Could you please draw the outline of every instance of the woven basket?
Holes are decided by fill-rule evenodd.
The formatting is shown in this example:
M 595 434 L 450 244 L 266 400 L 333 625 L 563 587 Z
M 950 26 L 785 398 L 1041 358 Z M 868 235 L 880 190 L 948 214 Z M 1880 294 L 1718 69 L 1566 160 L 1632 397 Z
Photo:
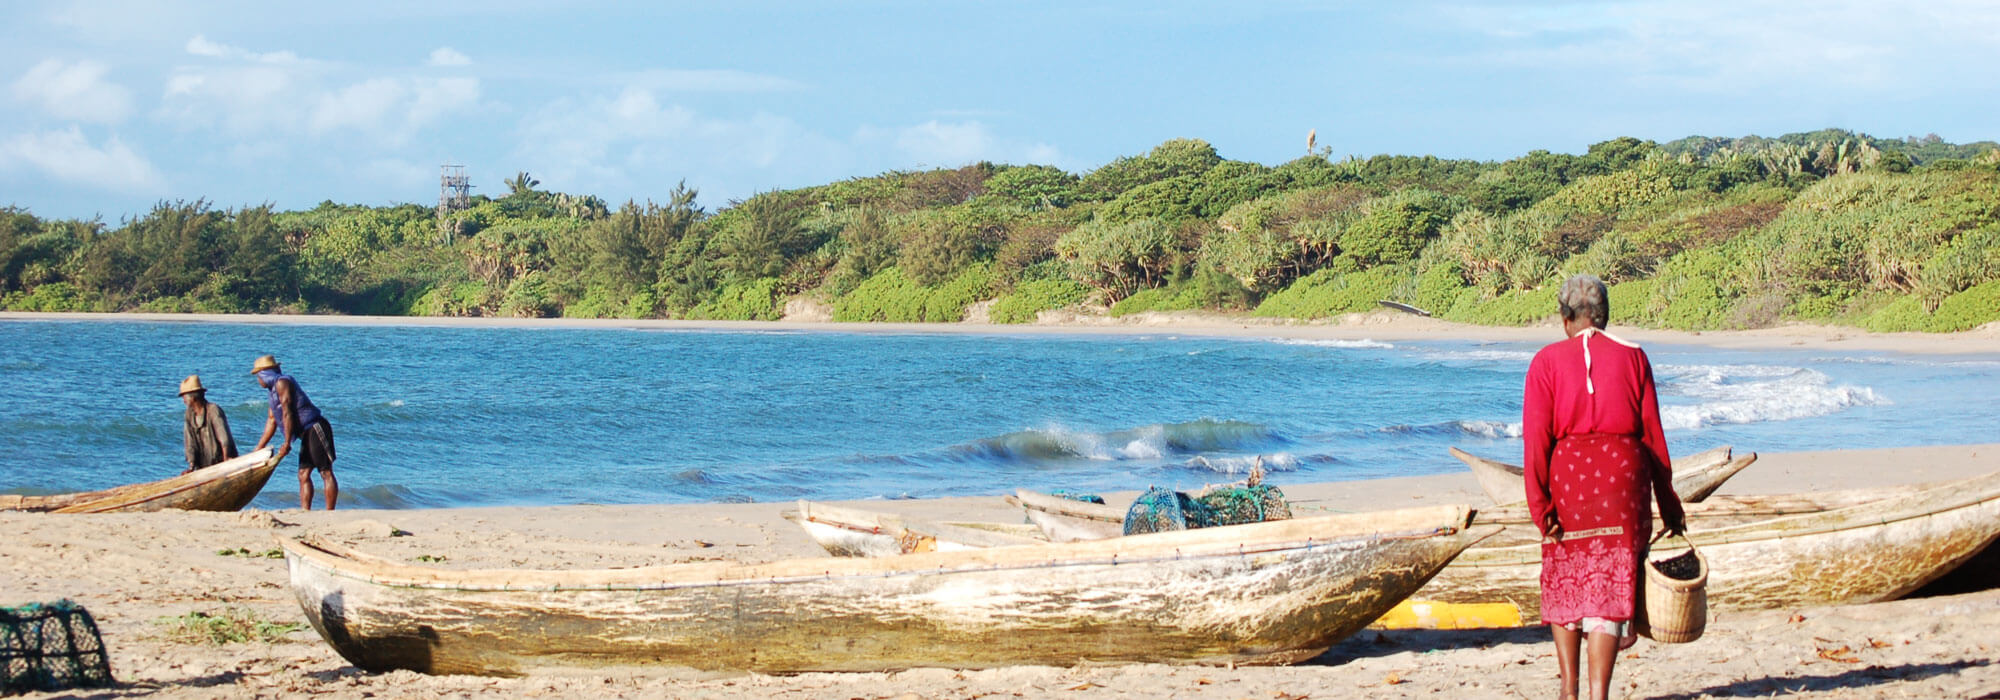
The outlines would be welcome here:
M 1656 560 L 1649 556 L 1645 563 L 1645 580 L 1643 596 L 1645 622 L 1640 631 L 1657 643 L 1688 643 L 1700 638 L 1705 630 L 1707 615 L 1706 583 L 1709 573 L 1707 559 L 1689 543 L 1686 550 L 1674 556 Z M 1696 566 L 1696 572 L 1692 579 L 1678 579 L 1662 572 L 1660 565 L 1675 561 L 1685 567 L 1685 559 L 1690 557 Z

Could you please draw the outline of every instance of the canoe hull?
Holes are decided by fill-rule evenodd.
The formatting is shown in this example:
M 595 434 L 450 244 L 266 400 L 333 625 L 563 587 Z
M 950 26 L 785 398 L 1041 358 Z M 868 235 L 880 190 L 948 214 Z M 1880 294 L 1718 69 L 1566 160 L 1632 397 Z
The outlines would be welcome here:
M 1708 605 L 1715 610 L 1742 610 L 1876 602 L 1900 597 L 1955 569 L 2000 537 L 2000 473 L 1918 490 L 1886 490 L 1896 495 L 1873 502 L 1703 532 L 1694 519 L 1688 537 L 1710 562 L 1707 589 Z M 1401 607 L 1406 612 L 1431 603 L 1439 611 L 1465 610 L 1467 605 L 1506 606 L 1516 611 L 1514 624 L 1540 624 L 1539 545 L 1470 548 Z M 1429 620 L 1410 621 L 1406 614 L 1381 622 L 1384 627 L 1486 626 L 1509 618 L 1487 609 L 1482 624 L 1464 624 L 1442 613 Z
M 100 491 L 39 497 L 14 497 L 0 501 L 0 510 L 40 511 L 62 513 L 150 512 L 164 510 L 182 510 L 231 512 L 240 510 L 254 500 L 275 470 L 277 463 L 272 450 L 265 449 L 190 473 L 158 481 L 124 486 Z
M 935 551 L 964 551 L 991 547 L 1046 544 L 1047 540 L 948 523 L 940 523 L 885 513 L 833 506 L 801 500 L 796 511 L 786 513 L 784 517 L 800 525 L 806 534 L 831 555 L 841 557 L 880 557 Z
M 1123 536 L 1125 509 L 1101 504 L 1087 503 L 1018 488 L 1014 495 L 1005 498 L 1008 503 L 1022 507 L 1028 518 L 1051 542 L 1074 542 L 1098 540 Z
M 1209 664 L 1290 663 L 1315 656 L 1393 607 L 1472 541 L 1494 529 L 1466 530 L 1461 522 L 1449 531 L 1355 536 L 1265 544 L 1232 552 L 1211 547 L 1175 556 L 1171 540 L 1077 551 L 1058 545 L 866 559 L 797 560 L 774 565 L 710 568 L 716 581 L 666 574 L 647 584 L 649 569 L 616 572 L 619 581 L 585 589 L 509 590 L 451 582 L 453 571 L 390 578 L 348 570 L 338 549 L 283 539 L 297 596 L 312 626 L 344 657 L 364 670 L 515 675 L 539 668 L 641 665 L 766 672 L 875 671 L 917 667 L 981 668 L 1022 664 L 1070 665 L 1081 662 L 1156 662 Z
M 1674 489 L 1684 502 L 1700 502 L 1719 489 L 1724 482 L 1757 460 L 1755 452 L 1741 457 L 1732 457 L 1731 447 L 1723 446 L 1692 455 L 1674 459 L 1672 467 Z M 1524 471 L 1521 467 L 1476 456 L 1453 447 L 1448 451 L 1466 464 L 1475 475 L 1482 489 L 1494 503 L 1501 505 L 1519 504 L 1525 501 Z

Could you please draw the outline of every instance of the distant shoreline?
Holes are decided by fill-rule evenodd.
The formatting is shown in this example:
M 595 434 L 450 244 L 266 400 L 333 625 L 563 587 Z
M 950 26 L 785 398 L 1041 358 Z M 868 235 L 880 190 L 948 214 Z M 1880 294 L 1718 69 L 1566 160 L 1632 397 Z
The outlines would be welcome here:
M 1184 335 L 1322 340 L 1552 342 L 1561 334 L 1552 323 L 1521 327 L 1480 326 L 1412 316 L 1387 310 L 1314 321 L 1194 313 L 1174 314 L 1145 313 L 1120 318 L 1071 314 L 1059 321 L 1027 324 L 945 323 L 860 323 L 804 321 L 720 321 L 641 319 L 362 316 L 349 315 L 0 312 L 0 321 L 154 322 L 474 328 L 528 328 L 759 332 L 826 332 L 868 334 L 1113 335 Z M 1702 346 L 1731 349 L 1798 349 L 1935 354 L 2000 354 L 2000 323 L 1958 333 L 1874 333 L 1847 327 L 1799 324 L 1752 330 L 1699 332 L 1622 327 L 1614 323 L 1611 331 L 1635 342 Z

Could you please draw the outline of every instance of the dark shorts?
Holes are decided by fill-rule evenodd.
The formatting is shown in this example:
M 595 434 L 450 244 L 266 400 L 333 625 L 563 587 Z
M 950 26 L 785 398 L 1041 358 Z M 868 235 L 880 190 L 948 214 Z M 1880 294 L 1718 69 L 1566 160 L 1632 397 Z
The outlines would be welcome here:
M 320 418 L 305 428 L 300 440 L 298 465 L 300 470 L 316 469 L 323 472 L 330 472 L 336 456 L 333 432 L 329 424 L 324 418 Z

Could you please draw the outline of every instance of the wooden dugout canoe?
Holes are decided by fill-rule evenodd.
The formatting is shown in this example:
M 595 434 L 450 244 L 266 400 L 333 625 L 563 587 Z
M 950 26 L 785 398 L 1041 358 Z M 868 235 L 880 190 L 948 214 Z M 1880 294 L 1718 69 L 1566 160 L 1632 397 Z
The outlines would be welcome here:
M 228 512 L 240 510 L 251 502 L 266 484 L 277 465 L 273 449 L 266 448 L 188 473 L 157 481 L 123 486 L 97 491 L 45 496 L 0 496 L 0 510 L 70 513 L 145 512 L 171 509 Z
M 1710 609 L 1759 609 L 1873 602 L 1898 598 L 1957 568 L 2000 536 L 2000 472 L 1965 479 L 1917 486 L 1806 493 L 1763 497 L 1721 497 L 1687 507 L 1689 540 L 1705 554 L 1711 568 L 1706 590 Z M 1378 626 L 1437 628 L 1531 625 L 1540 623 L 1540 542 L 1522 507 L 1480 514 L 1474 522 L 1505 526 L 1503 533 L 1469 549 Z
M 919 667 L 980 668 L 1019 664 L 1071 665 L 1080 662 L 1156 662 L 1210 664 L 1288 663 L 1311 658 L 1390 609 L 1470 544 L 1496 529 L 1469 527 L 1466 506 L 1441 506 L 1361 515 L 1343 515 L 1144 535 L 1103 541 L 868 558 L 799 559 L 763 564 L 708 562 L 609 570 L 442 570 L 377 559 L 336 545 L 277 537 L 287 556 L 292 586 L 310 623 L 343 657 L 364 670 L 409 669 L 425 673 L 511 675 L 548 667 L 648 665 L 765 672 L 872 671 Z
M 1060 542 L 1080 541 L 1122 536 L 1126 508 L 1083 502 L 1018 488 L 1006 501 L 1023 508 L 1030 522 L 1038 526 L 1049 540 Z M 1708 497 L 1727 479 L 1756 461 L 1756 453 L 1734 458 L 1730 447 L 1725 446 L 1674 460 L 1675 488 L 1685 502 L 1697 502 Z M 1518 503 L 1526 499 L 1522 468 L 1475 456 L 1452 447 L 1450 452 L 1470 466 L 1489 496 L 1499 503 L 1505 494 L 1514 494 L 1513 500 L 1502 505 Z
M 784 513 L 784 517 L 800 525 L 807 535 L 833 556 L 854 557 L 879 557 L 935 551 L 957 551 L 1029 544 L 1047 544 L 1043 538 L 947 523 L 935 523 L 920 519 L 856 509 L 844 508 L 800 500 L 796 511 Z
M 1724 446 L 1673 460 L 1672 468 L 1674 489 L 1683 502 L 1700 502 L 1715 491 L 1728 479 L 1757 460 L 1755 452 L 1739 458 L 1732 458 L 1731 446 Z M 1501 506 L 1525 502 L 1524 469 L 1520 467 L 1476 456 L 1454 447 L 1449 452 L 1465 463 L 1476 476 L 1482 488 L 1493 502 Z
M 1013 495 L 1005 498 L 1006 502 L 1023 508 L 1030 522 L 1040 528 L 1049 541 L 1056 542 L 1070 542 L 1096 540 L 1124 536 L 1123 524 L 1128 508 L 1074 500 L 1018 488 Z

